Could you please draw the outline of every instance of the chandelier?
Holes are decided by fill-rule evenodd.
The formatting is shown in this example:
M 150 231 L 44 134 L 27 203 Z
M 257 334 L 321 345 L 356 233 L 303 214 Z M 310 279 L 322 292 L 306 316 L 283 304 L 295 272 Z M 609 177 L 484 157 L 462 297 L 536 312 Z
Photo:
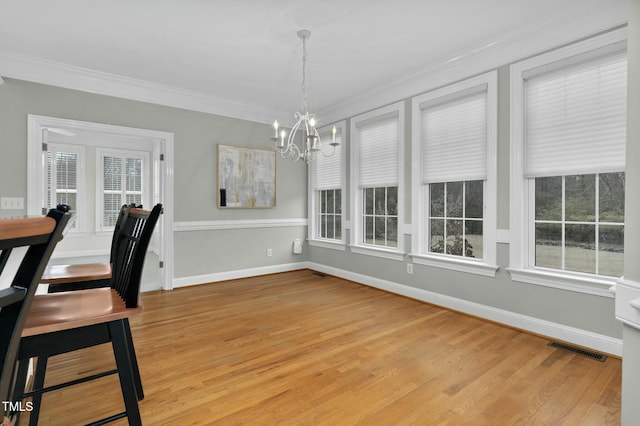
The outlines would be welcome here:
M 297 161 L 302 159 L 307 163 L 314 161 L 319 153 L 325 156 L 330 156 L 334 154 L 336 146 L 340 144 L 336 142 L 336 127 L 334 126 L 332 130 L 332 140 L 329 144 L 334 148 L 330 153 L 325 153 L 322 149 L 322 143 L 316 127 L 315 115 L 309 112 L 307 106 L 306 81 L 306 62 L 307 58 L 306 41 L 311 35 L 310 30 L 302 29 L 297 32 L 298 37 L 302 40 L 303 53 L 302 72 L 302 89 L 303 95 L 302 112 L 296 112 L 294 116 L 296 122 L 293 126 L 288 136 L 284 129 L 278 134 L 279 124 L 277 120 L 273 123 L 275 134 L 271 139 L 274 143 L 276 152 L 279 152 L 282 158 L 287 158 Z M 295 140 L 299 131 L 301 135 L 299 147 Z

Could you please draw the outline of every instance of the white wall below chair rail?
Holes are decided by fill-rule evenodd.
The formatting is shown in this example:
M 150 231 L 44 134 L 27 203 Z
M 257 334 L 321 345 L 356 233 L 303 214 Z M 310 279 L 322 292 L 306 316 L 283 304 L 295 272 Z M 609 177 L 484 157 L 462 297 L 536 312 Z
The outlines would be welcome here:
M 192 221 L 174 222 L 173 228 L 174 232 L 199 231 L 237 229 L 266 228 L 281 227 L 290 227 L 307 226 L 308 218 L 285 218 L 283 219 L 259 219 L 237 220 L 221 220 L 199 221 Z

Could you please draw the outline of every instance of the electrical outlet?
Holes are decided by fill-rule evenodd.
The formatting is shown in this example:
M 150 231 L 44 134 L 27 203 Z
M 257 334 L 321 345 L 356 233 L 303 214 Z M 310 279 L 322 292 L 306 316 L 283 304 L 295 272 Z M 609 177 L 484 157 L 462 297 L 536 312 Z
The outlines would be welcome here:
M 24 209 L 24 198 L 20 197 L 0 197 L 0 209 L 7 210 L 19 210 Z
M 273 249 L 270 248 L 266 249 L 266 255 L 267 257 L 271 257 L 272 255 L 272 250 Z
M 408 263 L 407 266 L 407 273 L 409 274 L 413 274 L 413 265 L 412 263 Z

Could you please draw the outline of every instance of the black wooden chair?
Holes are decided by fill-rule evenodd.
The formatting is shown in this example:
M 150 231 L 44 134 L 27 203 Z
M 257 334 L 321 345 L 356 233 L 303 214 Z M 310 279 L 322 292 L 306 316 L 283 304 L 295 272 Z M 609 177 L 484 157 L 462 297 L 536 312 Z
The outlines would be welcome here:
M 138 402 L 127 338 L 127 318 L 142 312 L 138 301 L 141 277 L 148 245 L 163 206 L 158 204 L 150 211 L 131 207 L 122 226 L 113 264 L 111 286 L 35 296 L 23 332 L 17 361 L 21 364 L 32 358 L 37 358 L 39 363 L 44 363 L 43 374 L 46 369 L 46 362 L 49 357 L 105 343 L 111 342 L 116 363 L 116 369 L 60 384 L 44 388 L 44 374 L 35 376 L 33 390 L 22 394 L 22 398 L 33 397 L 33 410 L 30 415 L 30 424 L 37 424 L 41 394 L 118 373 L 126 411 L 91 423 L 97 425 L 127 417 L 130 425 L 141 425 Z M 24 389 L 26 384 L 26 374 L 21 374 L 24 368 L 19 369 L 16 389 Z
M 71 215 L 62 210 L 52 209 L 46 217 L 0 220 L 0 277 L 2 275 L 10 257 L 17 254 L 13 249 L 19 247 L 28 247 L 13 278 L 10 287 L 0 290 L 0 401 L 4 402 L 0 408 L 0 421 L 4 424 L 13 424 L 21 407 L 20 401 L 11 399 L 15 376 L 14 369 L 23 328 L 39 281 L 54 248 L 61 238 L 63 230 Z
M 142 208 L 142 205 L 131 204 L 122 206 L 115 224 L 110 250 L 110 258 L 108 262 L 103 262 L 63 265 L 51 265 L 46 268 L 41 279 L 41 283 L 48 284 L 48 293 L 52 293 L 82 289 L 106 287 L 111 287 L 111 269 L 117 252 L 120 233 L 123 229 L 122 226 L 127 217 L 130 208 Z
M 141 208 L 143 207 L 132 203 L 121 207 L 113 232 L 109 261 L 105 262 L 61 265 L 51 265 L 46 268 L 40 283 L 48 284 L 48 293 L 54 293 L 94 288 L 113 287 L 112 265 L 114 264 L 118 249 L 118 244 L 124 240 L 120 238 L 124 224 L 131 208 Z M 144 399 L 144 391 L 129 323 L 128 319 L 124 319 L 128 348 L 132 365 L 137 395 L 139 401 Z M 35 376 L 36 380 L 44 377 L 46 366 L 46 360 L 40 360 L 36 363 Z M 38 406 L 41 395 L 36 395 L 34 400 Z M 25 364 L 21 368 L 28 368 Z M 22 376 L 26 373 L 21 371 Z

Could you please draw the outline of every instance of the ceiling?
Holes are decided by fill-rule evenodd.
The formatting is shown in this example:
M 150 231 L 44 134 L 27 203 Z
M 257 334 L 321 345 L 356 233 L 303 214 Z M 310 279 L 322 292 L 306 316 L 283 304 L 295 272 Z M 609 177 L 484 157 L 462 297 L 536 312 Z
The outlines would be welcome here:
M 626 23 L 627 0 L 208 0 L 0 0 L 0 76 L 28 80 L 267 122 L 301 109 L 302 45 L 296 31 L 309 28 L 307 84 L 309 108 L 326 120 L 340 119 L 518 59 Z

